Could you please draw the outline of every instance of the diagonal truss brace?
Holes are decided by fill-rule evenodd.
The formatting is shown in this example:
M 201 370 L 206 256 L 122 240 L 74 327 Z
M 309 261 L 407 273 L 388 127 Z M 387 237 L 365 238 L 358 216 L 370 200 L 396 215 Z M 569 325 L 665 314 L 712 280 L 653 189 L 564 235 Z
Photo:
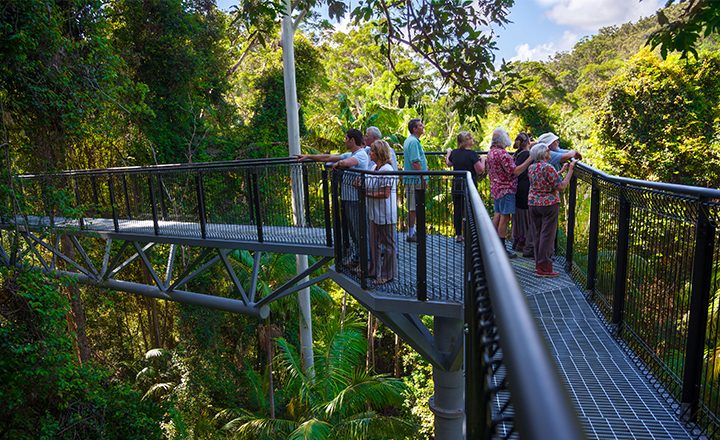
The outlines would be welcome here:
M 295 276 L 270 294 L 257 301 L 262 251 L 254 251 L 249 290 L 245 291 L 237 274 L 227 255 L 235 250 L 207 247 L 186 267 L 178 277 L 174 278 L 173 273 L 177 251 L 177 244 L 171 244 L 163 279 L 153 266 L 147 253 L 158 243 L 150 242 L 124 241 L 116 254 L 112 253 L 113 239 L 105 239 L 102 266 L 96 266 L 76 236 L 67 234 L 79 258 L 72 258 L 61 251 L 59 247 L 63 234 L 57 233 L 50 236 L 39 237 L 28 231 L 22 231 L 19 238 L 28 244 L 15 263 L 20 266 L 22 261 L 30 255 L 36 258 L 43 272 L 73 278 L 80 282 L 155 298 L 177 301 L 183 303 L 194 304 L 266 318 L 269 313 L 269 304 L 330 277 L 328 273 L 303 281 L 309 275 L 331 261 L 332 257 L 324 257 L 300 274 Z M 188 291 L 178 290 L 221 260 L 230 279 L 242 298 L 236 299 Z M 155 285 L 148 285 L 115 278 L 132 263 L 138 258 L 147 270 Z M 0 241 L 0 263 L 8 265 L 13 262 Z M 58 259 L 71 266 L 71 271 L 58 268 L 56 263 Z M 39 246 L 49 251 L 52 257 L 46 260 L 39 251 Z M 135 251 L 123 261 L 127 248 L 131 248 Z M 214 251 L 216 255 L 205 261 Z
M 316 284 L 330 276 L 331 275 L 327 272 L 320 276 L 296 285 L 296 283 L 306 277 L 313 272 L 318 269 L 331 260 L 331 257 L 324 257 L 301 273 L 297 275 L 257 303 L 260 306 L 264 305 L 277 300 L 314 284 Z

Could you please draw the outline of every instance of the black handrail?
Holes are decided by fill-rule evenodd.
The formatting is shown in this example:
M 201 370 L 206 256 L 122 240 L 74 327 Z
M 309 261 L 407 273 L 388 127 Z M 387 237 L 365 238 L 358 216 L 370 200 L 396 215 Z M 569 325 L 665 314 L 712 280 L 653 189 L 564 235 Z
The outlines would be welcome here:
M 627 178 L 608 174 L 594 168 L 579 161 L 576 165 L 576 169 L 585 171 L 591 174 L 599 177 L 608 182 L 614 183 L 619 185 L 622 184 L 635 187 L 653 189 L 668 192 L 713 199 L 720 199 L 720 190 L 696 186 L 678 184 L 674 184 Z
M 471 277 L 481 277 L 484 282 L 476 283 L 477 288 L 465 293 L 475 296 L 487 295 L 489 303 L 481 298 L 466 298 L 466 304 L 470 309 L 470 313 L 466 315 L 471 323 L 483 320 L 482 324 L 471 326 L 482 333 L 469 335 L 467 359 L 474 364 L 466 366 L 466 371 L 474 372 L 484 367 L 485 374 L 491 374 L 500 368 L 487 364 L 491 359 L 485 359 L 486 365 L 474 365 L 478 360 L 477 350 L 496 332 L 488 327 L 497 326 L 497 342 L 502 352 L 502 361 L 506 367 L 512 403 L 514 407 L 514 429 L 520 433 L 521 438 L 536 439 L 580 439 L 585 438 L 577 417 L 544 341 L 531 313 L 525 297 L 518 283 L 505 251 L 471 178 L 466 171 L 469 226 L 471 252 L 476 254 L 472 267 L 466 268 Z M 467 414 L 469 424 L 472 419 L 482 423 L 490 418 L 485 414 Z M 490 411 L 487 404 L 471 406 L 475 410 Z M 490 399 L 490 396 L 468 395 L 468 399 Z M 481 307 L 492 309 L 482 317 Z
M 717 374 L 720 349 L 720 336 L 717 307 L 714 303 L 720 283 L 717 273 L 720 261 L 717 244 L 719 240 L 717 225 L 720 221 L 720 190 L 716 189 L 624 178 L 607 174 L 585 164 L 577 163 L 575 176 L 579 194 L 581 181 L 585 191 L 590 193 L 590 204 L 570 203 L 567 208 L 568 231 L 573 230 L 567 237 L 568 270 L 582 288 L 587 288 L 590 296 L 627 350 L 633 351 L 633 357 L 681 405 L 680 418 L 693 423 L 710 437 L 720 430 L 720 378 Z M 580 217 L 589 227 L 574 227 Z M 587 231 L 587 235 L 579 237 L 577 231 Z

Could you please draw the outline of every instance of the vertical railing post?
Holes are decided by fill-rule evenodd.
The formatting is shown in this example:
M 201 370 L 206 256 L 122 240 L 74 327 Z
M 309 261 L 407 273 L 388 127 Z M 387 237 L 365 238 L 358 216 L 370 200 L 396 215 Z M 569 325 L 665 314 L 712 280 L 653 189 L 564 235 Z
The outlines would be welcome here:
M 108 173 L 108 185 L 110 201 L 111 208 L 114 228 L 115 232 L 119 232 L 119 225 L 118 214 L 117 210 L 115 193 L 113 179 L 113 175 Z
M 686 420 L 695 420 L 699 405 L 705 347 L 706 333 L 711 284 L 714 249 L 714 241 L 716 228 L 709 215 L 706 200 L 700 199 L 698 203 L 698 219 L 696 227 L 695 248 L 694 255 L 687 342 L 685 356 L 685 366 L 682 387 L 682 414 Z
M 357 192 L 358 194 L 358 218 L 356 219 L 359 230 L 359 235 L 357 244 L 359 253 L 360 263 L 360 276 L 361 286 L 363 289 L 367 289 L 368 269 L 368 244 L 370 240 L 368 238 L 368 221 L 366 191 L 366 183 L 365 174 L 360 174 L 360 186 Z
M 631 206 L 627 196 L 627 189 L 625 185 L 620 185 L 619 190 L 619 211 L 617 241 L 616 254 L 616 264 L 613 305 L 612 323 L 616 328 L 618 335 L 622 330 L 626 295 L 629 241 L 630 229 Z
M 250 210 L 249 209 L 250 215 L 250 223 L 253 224 L 255 223 L 254 197 L 253 192 L 252 176 L 250 171 L 246 171 L 245 176 L 245 187 L 247 191 L 247 195 L 248 203 Z
M 73 181 L 76 203 L 76 207 L 78 211 L 79 215 L 78 223 L 80 229 L 84 229 L 84 224 L 83 213 L 81 207 L 82 203 L 81 198 L 79 185 L 77 176 L 73 176 L 72 181 Z
M 95 176 L 94 174 L 90 176 L 92 193 L 93 195 L 94 206 L 93 210 L 94 216 L 97 216 L 100 211 L 99 206 L 100 205 L 97 185 L 97 181 L 96 174 Z M 99 216 L 103 216 L 102 214 Z
M 340 185 L 341 173 L 340 171 L 332 170 L 332 185 L 331 189 L 332 193 L 333 223 L 335 263 L 336 269 L 342 268 L 343 262 L 343 247 L 341 225 Z
M 352 256 L 350 234 L 350 228 L 349 228 L 346 204 L 344 198 L 349 190 L 348 186 L 351 183 L 347 181 L 349 174 L 344 171 L 340 171 L 339 178 L 338 177 L 341 211 L 341 222 L 340 227 L 342 238 L 343 254 L 350 251 Z
M 154 233 L 156 236 L 159 235 L 159 227 L 157 206 L 156 201 L 154 180 L 152 174 L 148 174 L 148 184 L 149 190 L 150 200 L 152 211 Z
M 129 198 L 129 195 L 126 175 L 122 173 L 122 179 L 124 196 L 126 208 L 126 213 L 129 220 L 132 220 L 132 216 Z
M 566 259 L 565 268 L 568 273 L 572 273 L 574 246 L 574 241 L 576 210 L 577 179 L 574 174 L 569 181 L 568 209 L 566 219 L 567 223 L 566 240 L 566 248 L 565 257 Z
M 162 177 L 159 173 L 157 176 L 157 181 L 159 192 L 159 196 L 160 212 L 163 220 L 168 220 L 168 213 L 167 208 L 165 203 L 164 192 L 164 187 Z
M 323 202 L 324 210 L 324 217 L 326 237 L 326 244 L 329 248 L 333 246 L 332 231 L 331 221 L 330 204 L 330 194 L 327 169 L 323 165 L 322 174 Z
M 586 287 L 589 292 L 593 293 L 595 289 L 596 279 L 596 273 L 598 253 L 599 233 L 600 192 L 597 181 L 598 177 L 593 173 L 591 183 L 591 195 L 590 218 L 589 230 L 588 253 L 587 283 Z
M 416 200 L 417 246 L 417 264 L 416 268 L 417 276 L 417 299 L 420 301 L 427 301 L 427 239 L 426 235 L 425 188 L 423 184 L 423 180 L 425 176 L 419 176 L 421 184 L 419 188 L 415 189 Z
M 310 205 L 309 182 L 309 176 L 308 169 L 307 165 L 301 165 L 302 175 L 303 199 L 304 203 L 305 225 L 307 228 L 312 226 Z
M 196 188 L 198 207 L 199 222 L 200 222 L 201 237 L 206 240 L 207 236 L 207 222 L 206 209 L 204 195 L 203 175 L 201 171 L 198 171 L 195 177 L 196 183 Z
M 258 241 L 262 243 L 264 241 L 263 232 L 263 222 L 261 213 L 260 202 L 260 196 L 258 180 L 257 172 L 253 171 L 251 175 L 252 189 L 256 222 Z

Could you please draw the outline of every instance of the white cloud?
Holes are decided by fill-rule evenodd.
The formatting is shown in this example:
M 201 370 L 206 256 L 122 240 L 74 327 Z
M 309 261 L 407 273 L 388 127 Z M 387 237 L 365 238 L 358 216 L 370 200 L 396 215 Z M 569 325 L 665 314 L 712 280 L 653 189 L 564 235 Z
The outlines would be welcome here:
M 509 61 L 535 61 L 546 60 L 557 52 L 568 51 L 576 44 L 579 38 L 577 34 L 567 31 L 565 31 L 559 40 L 541 44 L 530 48 L 528 43 L 522 44 L 515 47 L 515 56 Z
M 588 31 L 595 31 L 602 27 L 634 21 L 642 17 L 654 14 L 661 5 L 662 0 L 542 0 L 534 0 L 540 5 L 549 9 L 546 14 L 549 19 L 557 24 L 567 26 Z

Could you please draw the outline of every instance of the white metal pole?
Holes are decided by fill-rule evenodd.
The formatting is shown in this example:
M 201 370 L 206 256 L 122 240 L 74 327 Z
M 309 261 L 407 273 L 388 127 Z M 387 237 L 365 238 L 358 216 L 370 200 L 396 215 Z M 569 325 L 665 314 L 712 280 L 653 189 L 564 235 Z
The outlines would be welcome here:
M 294 156 L 300 154 L 299 115 L 297 98 L 294 53 L 294 28 L 292 16 L 292 6 L 290 0 L 285 0 L 286 13 L 282 22 L 282 39 L 285 99 L 287 120 L 289 155 Z M 298 296 L 298 305 L 300 314 L 299 327 L 302 359 L 306 374 L 312 375 L 314 366 L 310 293 L 310 288 L 301 289 Z M 299 167 L 292 167 L 292 183 L 293 217 L 296 226 L 304 226 L 302 179 L 302 174 Z M 308 259 L 306 255 L 296 255 L 296 264 L 297 274 L 305 271 L 308 266 Z M 308 280 L 307 276 L 301 282 Z

